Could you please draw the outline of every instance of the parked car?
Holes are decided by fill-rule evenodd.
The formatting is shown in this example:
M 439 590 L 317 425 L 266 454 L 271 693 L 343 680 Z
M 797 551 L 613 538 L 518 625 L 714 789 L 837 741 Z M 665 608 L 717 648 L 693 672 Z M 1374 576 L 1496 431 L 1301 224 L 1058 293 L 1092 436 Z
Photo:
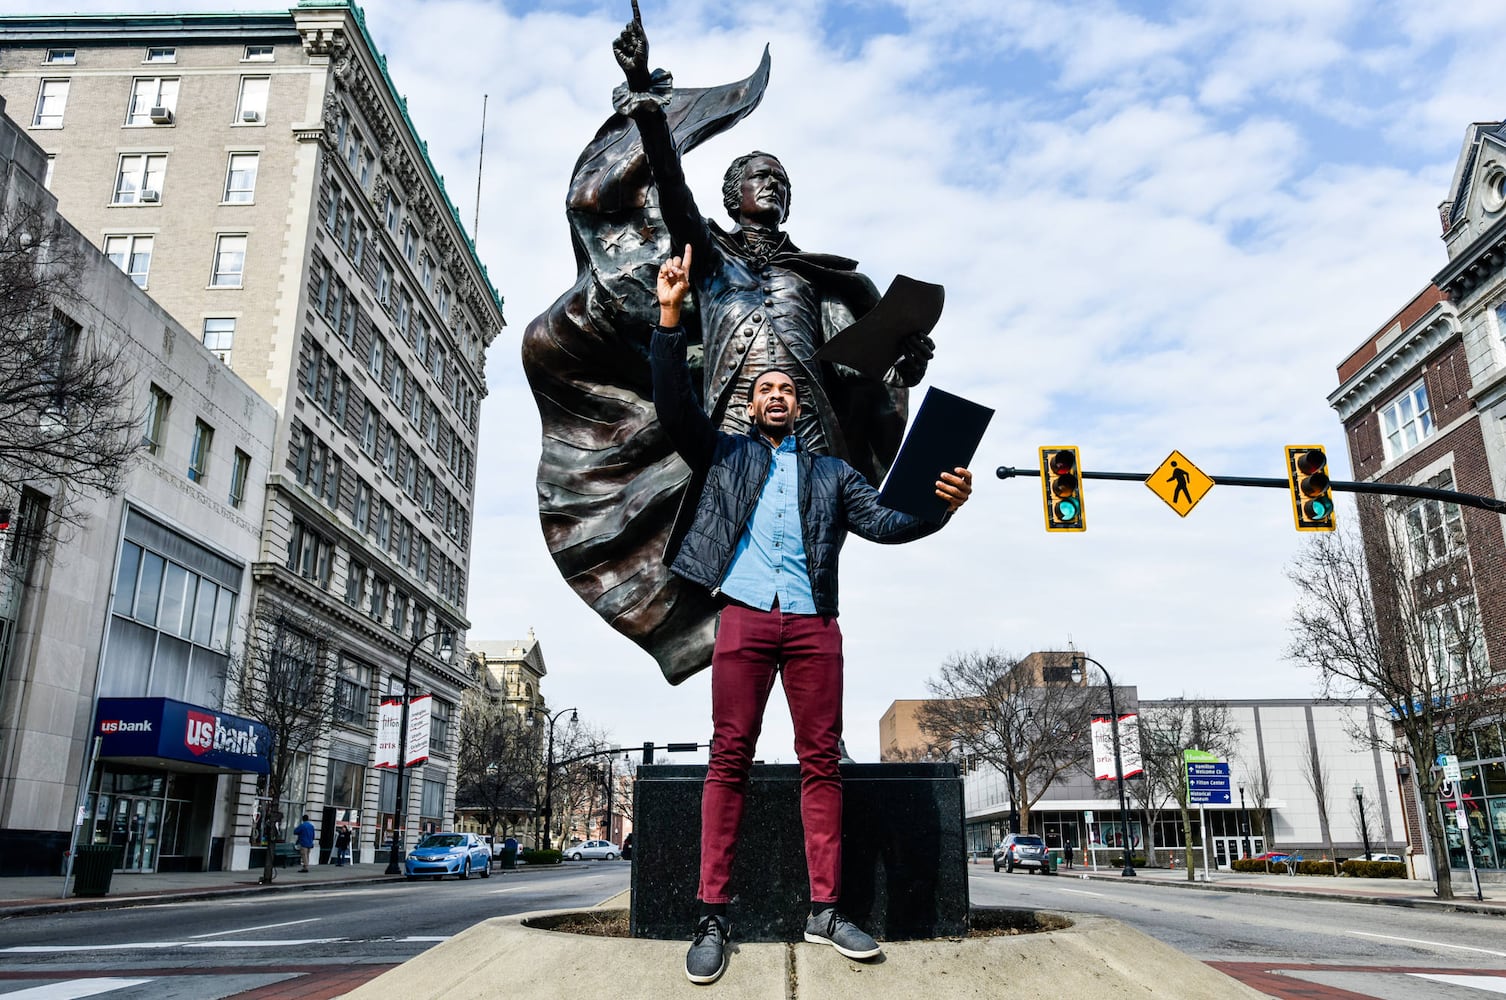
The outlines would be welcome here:
M 1011 874 L 1016 868 L 1033 869 L 1043 874 L 1051 874 L 1049 854 L 1042 837 L 1026 834 L 1010 834 L 994 848 L 993 857 L 994 872 L 998 872 L 1002 868 Z
M 1376 862 L 1392 862 L 1399 863 L 1403 862 L 1403 858 L 1395 854 L 1373 854 L 1369 856 L 1368 860 Z
M 492 852 L 485 840 L 475 834 L 442 832 L 425 835 L 404 860 L 405 874 L 410 881 L 427 875 L 436 879 L 452 874 L 464 880 L 474 872 L 485 878 L 490 876 Z
M 621 855 L 621 848 L 617 845 L 605 840 L 591 840 L 576 844 L 564 850 L 564 856 L 572 860 L 595 859 L 613 860 Z

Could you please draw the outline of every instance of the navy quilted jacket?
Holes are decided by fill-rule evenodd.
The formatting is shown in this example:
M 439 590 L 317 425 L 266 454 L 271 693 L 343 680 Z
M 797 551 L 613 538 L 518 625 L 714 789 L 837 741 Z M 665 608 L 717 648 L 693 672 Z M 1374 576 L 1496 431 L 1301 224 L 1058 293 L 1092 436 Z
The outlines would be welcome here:
M 729 434 L 718 431 L 696 401 L 686 360 L 686 339 L 682 329 L 657 329 L 651 343 L 651 361 L 655 410 L 672 443 L 694 473 L 690 490 L 700 489 L 692 522 L 678 548 L 669 554 L 671 569 L 680 577 L 705 586 L 715 595 L 730 566 L 737 543 L 755 507 L 772 459 L 772 447 L 760 433 Z M 849 464 L 832 456 L 817 455 L 796 447 L 802 530 L 817 613 L 834 617 L 838 610 L 838 562 L 840 550 L 849 531 L 874 542 L 901 543 L 933 533 L 941 526 L 882 506 L 877 491 Z

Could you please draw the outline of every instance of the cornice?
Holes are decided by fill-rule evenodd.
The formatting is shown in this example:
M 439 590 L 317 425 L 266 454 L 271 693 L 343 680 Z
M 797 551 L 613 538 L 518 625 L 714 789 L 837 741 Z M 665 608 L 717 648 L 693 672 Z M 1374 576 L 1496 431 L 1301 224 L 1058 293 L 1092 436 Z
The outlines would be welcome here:
M 1497 277 L 1506 261 L 1506 215 L 1492 225 L 1435 275 L 1433 281 L 1453 302 L 1461 303 L 1471 294 Z
M 1384 393 L 1390 392 L 1403 374 L 1419 366 L 1452 338 L 1461 335 L 1456 311 L 1450 302 L 1440 302 L 1410 327 L 1406 333 L 1383 349 L 1353 376 L 1330 395 L 1328 401 L 1344 423 L 1371 405 Z

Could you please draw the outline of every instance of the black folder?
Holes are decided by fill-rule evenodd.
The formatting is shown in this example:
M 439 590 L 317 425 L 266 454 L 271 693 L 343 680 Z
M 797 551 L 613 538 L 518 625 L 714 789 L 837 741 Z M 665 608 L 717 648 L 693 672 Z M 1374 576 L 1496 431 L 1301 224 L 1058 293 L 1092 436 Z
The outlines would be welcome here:
M 884 506 L 939 524 L 947 514 L 947 503 L 935 495 L 935 484 L 942 473 L 968 467 L 993 415 L 993 409 L 933 387 L 928 389 L 881 491 L 880 499 Z

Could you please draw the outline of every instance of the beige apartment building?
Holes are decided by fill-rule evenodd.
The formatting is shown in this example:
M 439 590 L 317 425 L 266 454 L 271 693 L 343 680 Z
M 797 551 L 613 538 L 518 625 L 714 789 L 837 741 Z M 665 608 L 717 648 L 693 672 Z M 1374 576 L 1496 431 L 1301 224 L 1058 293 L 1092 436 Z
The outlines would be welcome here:
M 207 867 L 255 865 L 265 832 L 258 816 L 310 814 L 324 834 L 335 815 L 358 826 L 357 861 L 384 860 L 393 830 L 443 826 L 455 807 L 453 741 L 462 691 L 474 681 L 468 658 L 438 655 L 445 636 L 463 650 L 478 428 L 486 350 L 504 326 L 501 299 L 491 283 L 357 8 L 322 0 L 270 13 L 143 15 L 43 15 L 0 18 L 0 95 L 47 157 L 46 180 L 63 214 L 139 286 L 277 410 L 252 596 L 316 616 L 336 629 L 340 695 L 336 731 L 303 761 L 282 803 L 261 802 L 253 778 L 244 779 L 222 852 Z M 429 758 L 412 769 L 400 825 L 393 773 L 374 767 L 378 703 L 401 693 L 411 652 L 414 692 L 434 695 Z

